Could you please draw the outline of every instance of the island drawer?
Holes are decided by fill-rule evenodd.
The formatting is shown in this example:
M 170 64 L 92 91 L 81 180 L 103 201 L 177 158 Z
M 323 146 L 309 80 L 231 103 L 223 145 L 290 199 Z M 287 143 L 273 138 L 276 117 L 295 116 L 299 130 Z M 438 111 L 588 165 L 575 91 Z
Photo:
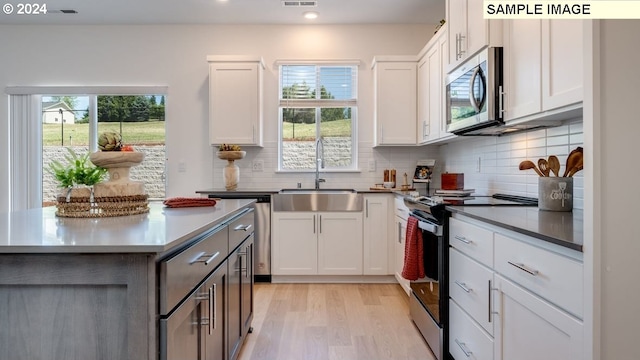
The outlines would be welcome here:
M 220 264 L 227 258 L 229 252 L 228 245 L 228 227 L 220 226 L 194 240 L 194 244 L 169 259 L 160 262 L 160 284 L 159 298 L 161 315 L 165 315 L 170 311 L 195 287 Z
M 450 245 L 465 254 L 485 265 L 489 267 L 493 267 L 493 232 L 489 230 L 455 218 L 450 218 L 450 230 L 449 241 Z
M 583 266 L 582 262 L 548 250 L 499 234 L 495 234 L 495 270 L 516 283 L 545 299 L 581 318 L 583 317 Z
M 255 211 L 251 210 L 245 213 L 239 217 L 233 220 L 229 224 L 229 247 L 230 253 L 239 245 L 249 236 L 254 232 L 255 228 L 254 224 L 255 220 Z

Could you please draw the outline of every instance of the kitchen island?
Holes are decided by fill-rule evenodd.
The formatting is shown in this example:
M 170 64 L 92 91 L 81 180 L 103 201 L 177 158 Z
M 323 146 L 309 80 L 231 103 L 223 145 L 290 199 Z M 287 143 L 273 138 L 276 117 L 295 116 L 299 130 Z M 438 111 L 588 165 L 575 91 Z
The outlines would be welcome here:
M 0 214 L 0 286 L 0 359 L 151 359 L 160 359 L 161 345 L 159 330 L 161 289 L 166 267 L 161 266 L 183 250 L 202 240 L 202 234 L 215 232 L 224 228 L 224 256 L 216 260 L 223 260 L 234 250 L 227 247 L 226 225 L 251 209 L 253 200 L 221 200 L 213 207 L 168 209 L 160 203 L 151 203 L 149 214 L 118 217 L 81 219 L 56 217 L 54 207 Z

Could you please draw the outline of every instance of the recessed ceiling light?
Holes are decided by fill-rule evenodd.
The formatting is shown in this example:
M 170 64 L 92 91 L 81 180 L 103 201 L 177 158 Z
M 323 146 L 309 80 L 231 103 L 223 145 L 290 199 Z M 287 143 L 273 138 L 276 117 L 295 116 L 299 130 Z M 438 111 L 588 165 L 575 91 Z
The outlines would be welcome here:
M 318 13 L 313 11 L 309 11 L 309 12 L 302 13 L 306 19 L 311 19 L 309 20 L 316 19 L 318 17 Z

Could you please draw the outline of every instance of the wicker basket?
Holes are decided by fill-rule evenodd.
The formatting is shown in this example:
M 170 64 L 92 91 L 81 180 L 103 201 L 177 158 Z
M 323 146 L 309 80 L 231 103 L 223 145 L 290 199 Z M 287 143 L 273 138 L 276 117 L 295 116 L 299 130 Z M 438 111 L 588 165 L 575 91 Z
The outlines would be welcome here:
M 93 202 L 89 196 L 71 196 L 68 202 L 66 196 L 58 196 L 56 206 L 57 207 L 56 216 L 62 217 L 83 218 L 88 218 L 109 217 L 135 215 L 149 212 L 148 201 L 148 195 L 143 195 L 121 196 L 116 197 L 112 196 L 106 197 L 94 197 Z

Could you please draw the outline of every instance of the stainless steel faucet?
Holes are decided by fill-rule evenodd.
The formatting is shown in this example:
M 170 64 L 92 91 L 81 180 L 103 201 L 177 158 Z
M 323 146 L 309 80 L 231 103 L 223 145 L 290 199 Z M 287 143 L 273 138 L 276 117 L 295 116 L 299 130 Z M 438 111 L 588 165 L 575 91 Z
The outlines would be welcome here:
M 325 182 L 325 179 L 319 178 L 320 168 L 325 168 L 324 157 L 324 150 L 323 139 L 321 135 L 316 141 L 316 160 L 315 185 L 315 189 L 320 189 L 320 182 Z

